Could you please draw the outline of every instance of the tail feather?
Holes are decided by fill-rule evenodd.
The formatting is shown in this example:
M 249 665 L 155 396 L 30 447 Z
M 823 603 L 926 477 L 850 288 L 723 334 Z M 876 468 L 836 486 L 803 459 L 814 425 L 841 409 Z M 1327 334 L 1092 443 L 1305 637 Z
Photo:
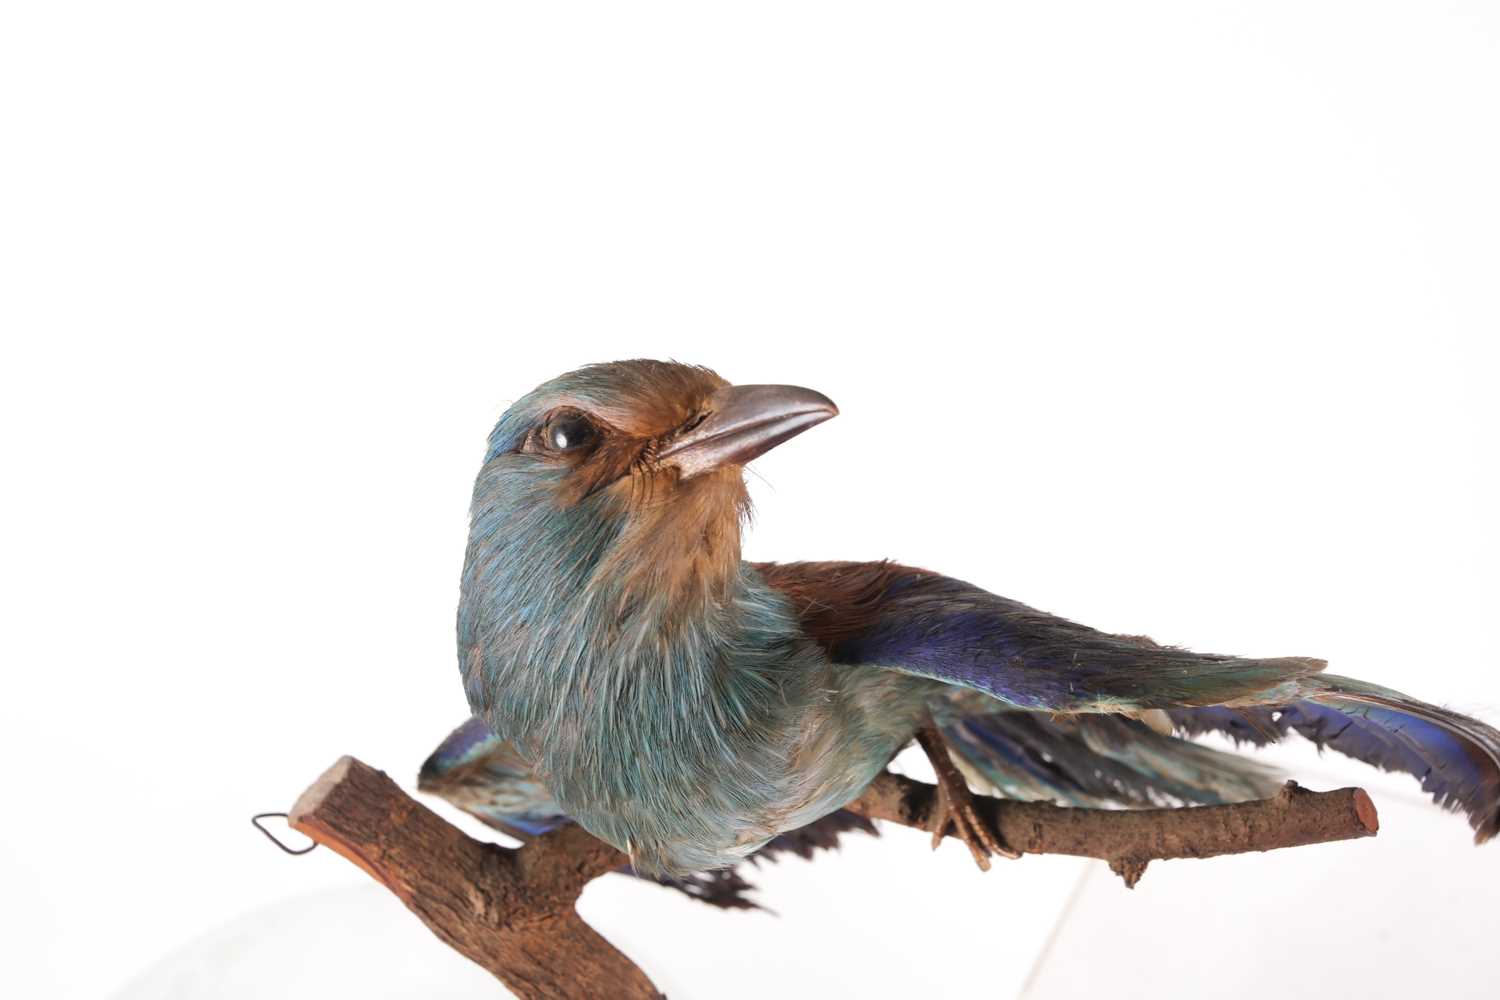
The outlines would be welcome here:
M 1185 708 L 1168 711 L 1176 726 L 1185 733 L 1223 732 L 1241 741 L 1263 745 L 1293 731 L 1319 745 L 1386 770 L 1413 775 L 1440 806 L 1467 814 L 1478 843 L 1500 834 L 1500 732 L 1480 721 L 1373 684 L 1331 675 L 1320 675 L 1299 681 L 1301 698 L 1280 706 Z

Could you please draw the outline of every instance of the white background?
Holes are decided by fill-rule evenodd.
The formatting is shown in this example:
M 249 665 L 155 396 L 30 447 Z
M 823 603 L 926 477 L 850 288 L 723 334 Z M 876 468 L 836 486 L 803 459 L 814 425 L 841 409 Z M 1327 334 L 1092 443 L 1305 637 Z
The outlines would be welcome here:
M 7 996 L 103 997 L 210 929 L 238 920 L 236 993 L 200 949 L 193 995 L 311 996 L 483 995 L 484 983 L 328 851 L 288 860 L 247 826 L 251 812 L 283 808 L 337 755 L 351 752 L 405 780 L 465 710 L 453 659 L 453 618 L 469 490 L 489 427 L 511 398 L 576 364 L 634 355 L 707 363 L 736 382 L 799 382 L 830 394 L 844 414 L 757 463 L 751 558 L 901 558 L 1093 624 L 1214 651 L 1326 656 L 1336 669 L 1500 719 L 1496 341 L 1500 334 L 1500 14 L 1477 3 L 655 4 L 10 2 L 0 8 L 0 363 L 5 809 L 0 828 L 0 937 Z M 1377 841 L 1151 869 L 1135 894 L 1070 859 L 1025 859 L 980 877 L 959 847 L 934 854 L 901 830 L 835 858 L 768 871 L 765 901 L 783 917 L 722 914 L 616 878 L 592 887 L 584 908 L 675 996 L 1014 996 L 1072 897 L 1031 995 L 1387 995 L 1403 988 L 1491 996 L 1500 848 L 1472 851 L 1463 822 L 1408 805 L 1414 784 L 1371 779 L 1387 827 Z M 1367 780 L 1356 764 L 1294 756 L 1310 785 Z M 411 948 L 412 979 L 380 972 Z

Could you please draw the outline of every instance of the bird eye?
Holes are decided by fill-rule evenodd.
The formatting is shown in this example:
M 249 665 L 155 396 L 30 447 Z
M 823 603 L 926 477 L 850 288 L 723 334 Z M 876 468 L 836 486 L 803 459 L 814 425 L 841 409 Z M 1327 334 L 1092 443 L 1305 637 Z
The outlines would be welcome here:
M 592 444 L 598 436 L 598 432 L 594 425 L 585 417 L 577 413 L 569 412 L 556 415 L 549 419 L 542 429 L 542 443 L 549 450 L 560 452 L 575 452 Z

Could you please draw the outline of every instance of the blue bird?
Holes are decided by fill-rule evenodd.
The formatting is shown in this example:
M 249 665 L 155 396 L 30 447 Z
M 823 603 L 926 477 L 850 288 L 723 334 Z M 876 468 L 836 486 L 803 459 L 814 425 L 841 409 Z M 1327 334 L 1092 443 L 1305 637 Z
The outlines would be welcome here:
M 494 427 L 475 487 L 458 618 L 459 663 L 474 721 L 455 732 L 425 765 L 421 784 L 511 831 L 533 834 L 570 819 L 627 853 L 637 873 L 674 879 L 725 868 L 841 810 L 913 739 L 927 752 L 939 779 L 934 837 L 953 829 L 982 865 L 1008 850 L 972 809 L 970 784 L 990 793 L 1080 806 L 1218 803 L 1265 796 L 1276 776 L 1250 759 L 1196 745 L 1188 737 L 1215 731 L 1258 746 L 1293 732 L 1377 767 L 1413 774 L 1440 805 L 1467 814 L 1479 842 L 1500 831 L 1500 733 L 1476 720 L 1369 683 L 1324 673 L 1324 661 L 1307 657 L 1246 658 L 1198 653 L 1088 628 L 936 573 L 888 562 L 749 563 L 741 559 L 741 534 L 749 504 L 741 470 L 752 459 L 838 413 L 833 403 L 811 389 L 730 384 L 705 368 L 640 360 L 590 366 L 550 380 L 515 403 Z

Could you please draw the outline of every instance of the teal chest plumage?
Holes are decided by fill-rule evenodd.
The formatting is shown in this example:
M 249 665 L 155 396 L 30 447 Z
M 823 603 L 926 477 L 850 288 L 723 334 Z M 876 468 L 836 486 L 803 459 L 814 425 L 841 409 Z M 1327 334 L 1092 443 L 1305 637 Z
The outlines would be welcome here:
M 642 869 L 671 873 L 730 865 L 778 833 L 826 815 L 857 793 L 908 738 L 922 703 L 921 683 L 892 672 L 838 667 L 804 636 L 786 598 L 765 584 L 753 568 L 735 559 L 725 580 L 690 587 L 691 601 L 647 574 L 621 573 L 607 561 L 622 539 L 593 500 L 561 513 L 512 494 L 528 485 L 502 475 L 480 476 L 459 613 L 460 655 L 471 705 L 495 732 L 512 740 L 563 809 L 596 834 L 629 852 Z M 906 704 L 908 711 L 872 714 L 860 702 L 874 698 Z

